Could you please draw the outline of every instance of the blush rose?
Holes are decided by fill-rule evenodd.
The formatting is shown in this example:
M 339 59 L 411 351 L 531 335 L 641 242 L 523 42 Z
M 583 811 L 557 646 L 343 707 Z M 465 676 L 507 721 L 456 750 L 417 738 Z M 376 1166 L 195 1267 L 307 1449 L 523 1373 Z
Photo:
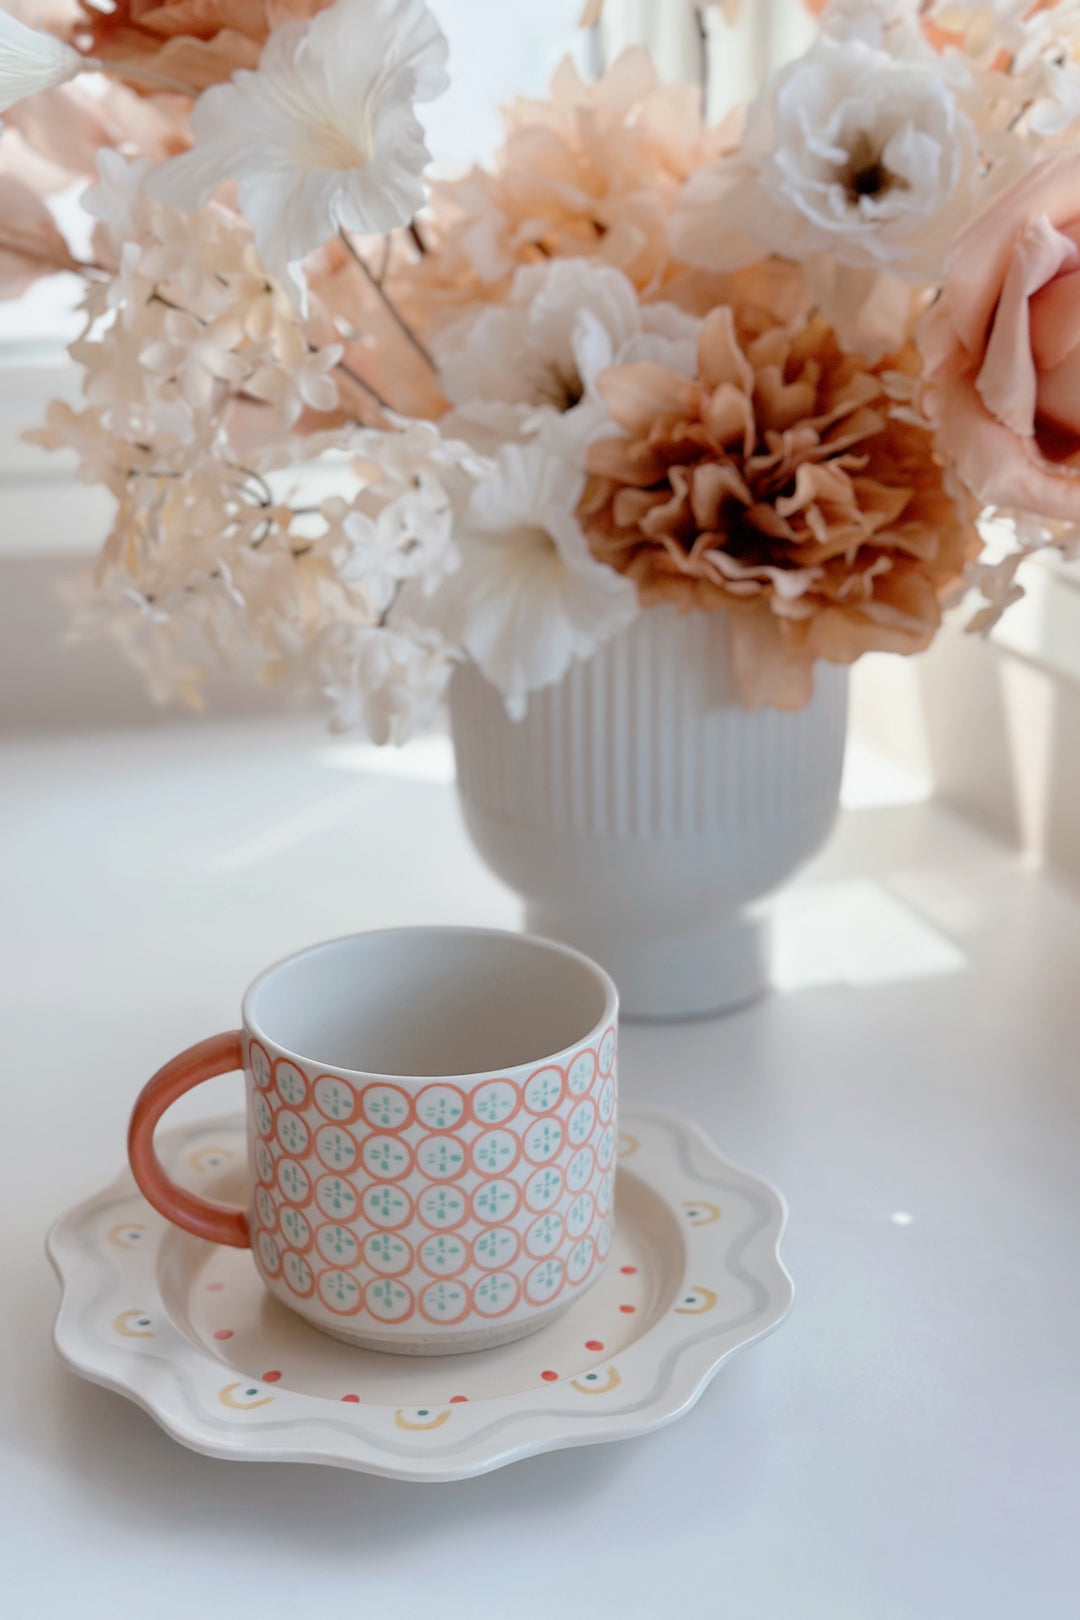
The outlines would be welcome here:
M 925 407 L 935 426 L 939 446 L 977 500 L 1055 520 L 1080 521 L 1080 157 L 1068 153 L 1041 164 L 997 200 L 961 233 L 952 250 L 942 294 L 924 321 L 918 340 L 924 359 Z

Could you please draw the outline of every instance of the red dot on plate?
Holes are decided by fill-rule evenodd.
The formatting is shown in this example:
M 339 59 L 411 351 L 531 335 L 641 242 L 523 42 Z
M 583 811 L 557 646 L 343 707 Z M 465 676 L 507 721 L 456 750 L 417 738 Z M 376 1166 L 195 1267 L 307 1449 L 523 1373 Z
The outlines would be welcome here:
M 279 1381 L 282 1377 L 282 1372 L 278 1370 L 265 1371 L 261 1376 L 261 1381 L 271 1383 Z
M 622 1313 L 627 1314 L 631 1314 L 636 1311 L 636 1307 L 631 1304 L 622 1304 L 619 1308 Z
M 455 1403 L 466 1402 L 468 1398 L 462 1395 L 456 1395 L 450 1398 L 450 1402 L 451 1404 Z
M 591 1339 L 585 1343 L 585 1348 L 591 1351 L 601 1351 L 605 1348 L 603 1342 L 595 1339 Z
M 343 1396 L 342 1398 L 342 1402 L 359 1403 L 360 1399 L 358 1394 L 351 1393 Z
M 224 1287 L 224 1283 L 220 1281 L 211 1281 L 206 1284 L 207 1291 L 221 1291 Z
M 217 1340 L 227 1340 L 233 1336 L 233 1329 L 224 1328 L 215 1331 L 213 1337 Z
M 620 1268 L 622 1274 L 627 1275 L 636 1275 L 638 1267 L 631 1265 L 625 1265 Z
M 544 1381 L 557 1381 L 559 1376 L 557 1372 L 552 1370 L 543 1370 L 540 1375 Z

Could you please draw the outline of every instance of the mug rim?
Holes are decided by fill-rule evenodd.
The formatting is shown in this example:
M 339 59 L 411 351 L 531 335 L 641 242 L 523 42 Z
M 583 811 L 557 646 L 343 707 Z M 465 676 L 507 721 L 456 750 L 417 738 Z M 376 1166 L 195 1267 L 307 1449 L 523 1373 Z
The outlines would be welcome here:
M 550 1065 L 556 1066 L 583 1046 L 595 1044 L 617 1023 L 619 1004 L 618 989 L 607 971 L 588 955 L 560 941 L 522 931 L 465 925 L 405 925 L 356 931 L 317 942 L 276 960 L 261 971 L 245 990 L 240 1013 L 245 1033 L 290 1062 L 353 1080 L 421 1087 L 442 1082 L 468 1086 L 499 1076 Z M 267 1034 L 252 1014 L 254 997 L 274 973 L 298 961 L 358 940 L 405 934 L 492 938 L 539 946 L 584 968 L 601 986 L 605 995 L 603 1015 L 579 1038 L 549 1054 L 545 1053 L 521 1063 L 467 1073 L 416 1075 L 387 1073 L 322 1063 L 316 1058 L 292 1050 Z

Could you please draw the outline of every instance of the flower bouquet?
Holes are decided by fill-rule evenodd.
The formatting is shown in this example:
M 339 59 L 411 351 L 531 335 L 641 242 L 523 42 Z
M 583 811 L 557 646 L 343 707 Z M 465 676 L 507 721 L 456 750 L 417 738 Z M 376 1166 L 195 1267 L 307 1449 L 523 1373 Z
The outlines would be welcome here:
M 398 740 L 429 716 L 456 667 L 455 730 L 460 730 L 469 821 L 483 846 L 516 819 L 518 854 L 488 853 L 534 903 L 534 922 L 612 955 L 612 935 L 635 937 L 643 983 L 703 960 L 705 978 L 723 973 L 738 908 L 816 847 L 835 809 L 845 667 L 869 650 L 924 650 L 950 603 L 973 591 L 983 629 L 1018 595 L 1017 564 L 1035 546 L 1071 544 L 1080 504 L 1080 161 L 1069 139 L 1080 110 L 1080 7 L 1075 0 L 831 0 L 812 48 L 720 127 L 705 124 L 696 87 L 660 85 L 646 52 L 630 50 L 595 84 L 564 63 L 546 100 L 514 103 L 493 165 L 424 188 L 428 154 L 415 108 L 446 87 L 446 43 L 424 0 L 118 0 L 112 10 L 57 1 L 42 30 L 0 13 L 0 276 L 9 295 L 49 269 L 85 278 L 84 409 L 54 403 L 36 441 L 76 449 L 83 479 L 108 485 L 116 518 L 93 573 L 72 592 L 76 629 L 111 635 L 159 694 L 191 699 L 215 658 L 321 689 L 336 723 Z M 40 195 L 84 172 L 93 240 L 82 254 L 59 232 Z M 664 845 L 654 883 L 641 892 L 626 877 L 648 838 Z M 979 531 L 985 518 L 1005 519 L 1008 547 L 989 555 Z M 553 865 L 569 875 L 571 896 L 544 911 Z M 773 784 L 736 793 L 723 782 L 753 769 Z M 634 841 L 600 878 L 613 840 Z

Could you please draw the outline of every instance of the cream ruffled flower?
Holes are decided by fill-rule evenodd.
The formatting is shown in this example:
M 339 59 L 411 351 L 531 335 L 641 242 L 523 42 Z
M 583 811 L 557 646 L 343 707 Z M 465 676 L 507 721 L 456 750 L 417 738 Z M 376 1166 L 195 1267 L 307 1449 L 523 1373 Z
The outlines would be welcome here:
M 607 367 L 633 360 L 651 359 L 692 374 L 700 321 L 667 304 L 640 305 L 634 286 L 621 271 L 584 260 L 570 259 L 519 269 L 505 305 L 487 306 L 457 322 L 435 345 L 443 389 L 455 408 L 445 425 L 484 449 L 525 434 L 540 432 L 551 445 L 582 460 L 585 447 L 608 416 L 594 383 Z
M 80 53 L 51 35 L 29 28 L 5 11 L 0 11 L 0 112 L 5 111 L 15 103 L 42 91 L 67 82 L 86 69 L 87 63 Z
M 965 72 L 960 64 L 934 54 L 913 24 L 902 33 L 903 10 L 890 2 L 885 7 L 843 8 L 835 33 L 825 32 L 805 56 L 775 75 L 750 111 L 738 156 L 700 171 L 688 182 L 670 231 L 676 254 L 713 270 L 724 270 L 750 263 L 766 249 L 804 260 L 826 252 L 846 266 L 922 278 L 939 272 L 958 223 L 968 212 L 977 156 L 974 126 L 960 104 L 954 79 Z
M 537 444 L 503 446 L 487 477 L 476 486 L 456 533 L 461 564 L 428 603 L 428 615 L 450 643 L 462 649 L 501 693 L 512 719 L 525 716 L 527 693 L 559 682 L 575 659 L 585 659 L 638 615 L 637 594 L 632 583 L 592 557 L 574 512 L 584 486 L 584 474 Z
M 431 100 L 446 88 L 446 41 L 424 0 L 339 0 L 307 24 L 285 24 L 270 35 L 256 71 L 239 70 L 230 83 L 212 87 L 199 98 L 191 118 L 193 149 L 160 165 L 145 182 L 152 195 L 188 213 L 201 208 L 225 179 L 236 180 L 239 207 L 251 224 L 265 268 L 302 301 L 306 290 L 299 263 L 340 229 L 380 235 L 409 222 L 425 199 L 420 176 L 430 159 L 413 103 Z

